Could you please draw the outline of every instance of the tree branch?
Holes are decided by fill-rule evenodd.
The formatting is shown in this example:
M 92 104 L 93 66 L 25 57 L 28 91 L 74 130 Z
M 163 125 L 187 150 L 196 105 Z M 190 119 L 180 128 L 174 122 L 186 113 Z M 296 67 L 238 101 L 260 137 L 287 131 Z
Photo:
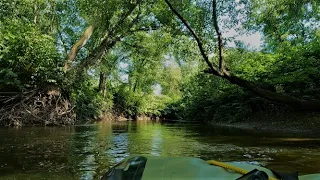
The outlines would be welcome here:
M 258 85 L 247 80 L 238 77 L 233 75 L 225 68 L 222 53 L 222 39 L 217 20 L 216 7 L 216 0 L 213 0 L 213 22 L 215 30 L 218 35 L 219 51 L 219 70 L 215 69 L 205 53 L 200 39 L 184 19 L 171 5 L 168 0 L 165 1 L 176 16 L 180 17 L 179 18 L 188 29 L 196 40 L 199 48 L 204 59 L 208 63 L 209 69 L 204 71 L 207 73 L 222 77 L 222 78 L 227 80 L 231 83 L 239 86 L 248 90 L 261 97 L 272 101 L 286 104 L 294 106 L 294 107 L 306 110 L 315 110 L 320 111 L 320 100 L 305 100 L 295 97 L 284 94 L 281 94 L 267 90 L 262 88 Z
M 224 69 L 224 63 L 222 51 L 223 50 L 222 35 L 219 28 L 217 18 L 217 5 L 216 0 L 213 0 L 212 3 L 213 11 L 212 16 L 213 20 L 213 24 L 217 35 L 218 37 L 218 43 L 219 59 L 219 70 L 221 73 Z
M 104 56 L 106 52 L 114 46 L 115 46 L 116 42 L 120 41 L 120 39 L 125 35 L 116 35 L 116 29 L 122 25 L 125 21 L 126 18 L 131 14 L 141 1 L 142 0 L 138 0 L 136 4 L 132 5 L 132 7 L 124 14 L 113 28 L 109 31 L 108 35 L 100 44 L 88 57 L 84 59 L 84 61 L 80 64 L 81 68 L 87 68 L 92 65 L 96 64 L 98 60 L 99 60 Z
M 132 13 L 137 6 L 139 5 L 140 8 L 140 4 L 142 0 L 137 0 L 137 3 L 132 5 L 132 7 L 127 11 L 129 12 L 125 13 L 115 26 L 116 27 L 112 28 L 114 32 L 116 29 L 116 28 L 121 26 L 124 22 L 127 17 L 131 14 L 132 14 Z M 131 24 L 134 24 L 137 20 L 140 14 L 140 12 L 139 12 L 137 16 L 132 22 Z M 140 9 L 138 10 L 140 11 Z
M 96 64 L 100 62 L 97 60 L 99 60 L 105 55 L 107 51 L 115 46 L 118 41 L 120 41 L 121 37 L 120 35 L 119 37 L 113 38 L 115 39 L 108 38 L 103 41 L 102 42 L 94 51 L 94 52 L 89 55 L 80 65 L 83 68 L 88 68 L 88 67 Z
M 94 28 L 91 24 L 86 30 L 79 40 L 73 46 L 67 56 L 67 60 L 64 65 L 64 72 L 66 72 L 69 68 L 72 62 L 76 57 L 79 51 L 87 42 L 91 36 L 93 32 Z
M 208 56 L 206 54 L 201 41 L 197 34 L 194 31 L 186 21 L 173 7 L 168 0 L 165 0 L 165 1 L 171 10 L 182 22 L 187 28 L 190 32 L 196 41 L 199 49 L 201 53 L 202 56 L 207 64 L 211 70 L 213 72 L 217 72 L 215 73 L 219 74 L 215 67 L 214 66 L 209 60 Z

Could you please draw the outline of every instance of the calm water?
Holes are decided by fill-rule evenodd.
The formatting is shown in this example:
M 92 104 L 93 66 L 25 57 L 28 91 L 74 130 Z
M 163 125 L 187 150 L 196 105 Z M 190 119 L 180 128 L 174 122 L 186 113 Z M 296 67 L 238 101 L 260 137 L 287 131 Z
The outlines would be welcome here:
M 140 123 L 127 122 L 115 124 L 106 123 L 94 125 L 70 127 L 25 127 L 18 129 L 0 129 L 0 179 L 99 179 L 108 168 L 131 154 L 146 154 L 160 156 L 186 156 L 199 157 L 205 159 L 214 159 L 222 161 L 245 161 L 277 169 L 291 171 L 298 171 L 302 174 L 309 173 L 320 173 L 320 138 L 301 136 L 293 134 L 274 134 L 254 132 L 247 132 L 238 130 L 215 128 L 201 125 L 185 124 L 166 124 L 139 122 Z

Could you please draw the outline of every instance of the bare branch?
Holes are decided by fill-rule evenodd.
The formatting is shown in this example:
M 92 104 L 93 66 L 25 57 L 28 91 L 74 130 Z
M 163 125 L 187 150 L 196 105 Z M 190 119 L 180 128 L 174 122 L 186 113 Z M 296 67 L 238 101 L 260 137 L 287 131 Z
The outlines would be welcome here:
M 91 24 L 86 30 L 78 41 L 74 44 L 69 53 L 67 57 L 67 60 L 64 65 L 64 72 L 66 72 L 74 59 L 75 59 L 79 51 L 87 42 L 91 36 L 93 32 L 94 28 Z
M 212 2 L 213 12 L 212 16 L 213 20 L 213 24 L 217 35 L 218 35 L 218 43 L 219 59 L 219 70 L 221 73 L 224 68 L 223 52 L 221 51 L 223 50 L 222 35 L 219 28 L 217 18 L 217 5 L 216 0 L 213 0 Z
M 216 69 L 212 63 L 209 60 L 208 56 L 206 54 L 201 41 L 197 34 L 194 31 L 186 21 L 173 7 L 168 0 L 165 0 L 165 1 L 171 10 L 182 22 L 187 28 L 195 39 L 196 41 L 202 56 L 207 64 L 211 70 L 212 71 L 218 73 Z

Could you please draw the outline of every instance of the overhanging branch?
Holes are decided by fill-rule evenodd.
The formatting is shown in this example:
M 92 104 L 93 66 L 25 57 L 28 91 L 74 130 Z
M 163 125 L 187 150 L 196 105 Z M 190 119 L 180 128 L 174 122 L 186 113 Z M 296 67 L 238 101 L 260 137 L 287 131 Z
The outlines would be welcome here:
M 187 28 L 190 32 L 196 41 L 199 49 L 201 53 L 202 56 L 207 64 L 211 70 L 212 71 L 216 71 L 218 73 L 216 69 L 215 67 L 214 69 L 214 64 L 213 64 L 210 62 L 208 57 L 207 54 L 206 54 L 201 41 L 199 37 L 186 21 L 178 12 L 178 11 L 174 9 L 170 2 L 167 0 L 165 0 L 165 1 L 171 10 L 182 22 Z
M 79 51 L 87 42 L 90 38 L 93 32 L 94 28 L 91 24 L 85 31 L 81 37 L 72 47 L 70 51 L 67 56 L 67 59 L 64 65 L 64 72 L 66 72 L 69 68 L 72 62 L 76 57 Z
M 320 111 L 320 100 L 306 100 L 285 94 L 281 94 L 262 88 L 258 85 L 247 80 L 238 77 L 231 74 L 225 67 L 222 54 L 222 37 L 219 28 L 217 20 L 216 7 L 216 0 L 213 0 L 213 22 L 215 30 L 218 35 L 219 53 L 219 69 L 215 69 L 205 53 L 200 39 L 188 24 L 185 20 L 172 6 L 168 0 L 164 0 L 170 8 L 173 13 L 179 18 L 191 33 L 197 42 L 202 55 L 209 67 L 210 68 L 204 72 L 209 73 L 214 75 L 222 77 L 222 78 L 227 80 L 231 83 L 239 86 L 248 90 L 261 97 L 272 101 L 290 105 L 294 106 L 294 107 L 306 110 Z
M 213 11 L 212 16 L 213 20 L 213 24 L 217 35 L 218 37 L 218 43 L 219 59 L 219 70 L 221 73 L 224 69 L 224 63 L 222 51 L 223 50 L 222 35 L 220 31 L 217 19 L 217 4 L 216 0 L 213 0 L 212 3 Z

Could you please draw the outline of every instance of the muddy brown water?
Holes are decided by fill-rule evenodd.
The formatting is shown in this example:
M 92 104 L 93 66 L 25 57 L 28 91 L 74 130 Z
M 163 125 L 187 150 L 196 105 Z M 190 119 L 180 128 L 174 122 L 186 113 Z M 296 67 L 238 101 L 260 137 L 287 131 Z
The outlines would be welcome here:
M 23 180 L 30 179 L 99 179 L 108 168 L 130 155 L 135 154 L 143 154 L 159 156 L 186 156 L 202 158 L 206 160 L 213 159 L 221 161 L 236 161 L 247 162 L 283 171 L 297 171 L 301 174 L 320 173 L 320 135 L 310 135 L 295 133 L 290 134 L 259 132 L 259 130 L 251 131 L 213 127 L 199 124 L 177 123 L 164 124 L 148 122 L 125 122 L 121 123 L 104 123 L 71 127 L 23 127 L 18 129 L 10 128 L 0 128 L 0 179 L 19 179 Z

